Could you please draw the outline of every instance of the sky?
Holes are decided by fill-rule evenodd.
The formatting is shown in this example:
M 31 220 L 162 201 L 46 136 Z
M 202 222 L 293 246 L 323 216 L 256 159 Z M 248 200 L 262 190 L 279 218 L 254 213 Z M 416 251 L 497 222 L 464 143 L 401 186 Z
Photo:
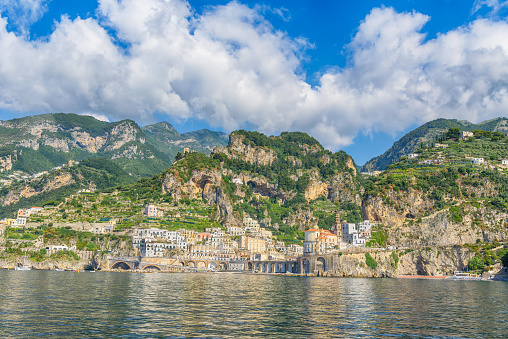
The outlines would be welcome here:
M 204 128 L 228 132 L 241 128 L 276 135 L 283 131 L 305 131 L 333 151 L 344 150 L 353 156 L 358 165 L 382 153 L 404 134 L 424 123 L 439 118 L 451 118 L 477 122 L 506 115 L 508 104 L 508 0 L 445 0 L 349 1 L 273 0 L 269 1 L 171 0 L 80 0 L 0 0 L 0 120 L 50 112 L 68 112 L 91 115 L 109 121 L 132 119 L 143 125 L 165 120 L 182 132 Z

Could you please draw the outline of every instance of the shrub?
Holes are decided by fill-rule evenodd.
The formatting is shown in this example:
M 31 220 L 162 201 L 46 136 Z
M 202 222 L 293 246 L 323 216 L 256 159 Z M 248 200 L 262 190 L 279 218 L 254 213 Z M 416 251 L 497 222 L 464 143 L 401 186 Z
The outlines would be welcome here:
M 391 256 L 394 261 L 392 264 L 391 264 L 394 269 L 397 269 L 399 260 L 399 257 L 396 252 L 392 252 L 391 255 Z
M 485 263 L 483 259 L 483 258 L 479 257 L 481 256 L 475 255 L 475 257 L 474 257 L 469 261 L 468 266 L 471 270 L 475 270 L 482 269 L 485 267 Z
M 366 260 L 366 265 L 372 269 L 374 270 L 376 269 L 378 264 L 377 263 L 373 257 L 368 253 L 365 254 Z

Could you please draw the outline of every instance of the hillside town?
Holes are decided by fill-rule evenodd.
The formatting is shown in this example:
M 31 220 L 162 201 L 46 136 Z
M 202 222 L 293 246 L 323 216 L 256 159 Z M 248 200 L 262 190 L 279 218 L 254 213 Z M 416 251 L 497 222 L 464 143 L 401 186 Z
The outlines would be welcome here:
M 244 216 L 242 226 L 214 227 L 207 227 L 201 232 L 190 229 L 171 230 L 153 227 L 147 228 L 134 228 L 127 230 L 116 230 L 116 220 L 108 218 L 101 218 L 101 222 L 90 224 L 86 231 L 96 235 L 118 233 L 124 234 L 132 237 L 132 245 L 139 255 L 145 257 L 177 257 L 181 258 L 234 261 L 256 260 L 260 261 L 293 259 L 304 255 L 321 254 L 327 254 L 351 248 L 364 246 L 370 237 L 373 224 L 366 220 L 357 224 L 341 221 L 338 212 L 335 217 L 335 222 L 329 230 L 315 227 L 306 231 L 302 247 L 295 239 L 294 243 L 286 243 L 277 239 L 265 224 L 249 216 Z M 18 210 L 16 219 L 6 218 L 0 221 L 0 232 L 7 227 L 16 228 L 36 227 L 34 223 L 30 224 L 30 218 L 43 214 L 47 216 L 52 213 L 52 208 L 32 207 Z M 152 220 L 164 217 L 164 210 L 153 204 L 148 204 L 142 212 L 145 217 Z M 76 247 L 69 244 L 59 244 L 47 248 L 53 250 L 71 250 Z

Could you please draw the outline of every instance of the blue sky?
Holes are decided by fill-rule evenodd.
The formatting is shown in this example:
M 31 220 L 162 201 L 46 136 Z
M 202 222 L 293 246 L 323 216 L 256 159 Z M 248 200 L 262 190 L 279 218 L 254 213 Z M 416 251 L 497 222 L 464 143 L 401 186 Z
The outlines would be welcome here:
M 508 0 L 388 1 L 260 1 L 104 0 L 99 1 L 29 0 L 18 1 L 0 0 L 0 50 L 7 51 L 0 54 L 0 120 L 49 112 L 71 112 L 93 115 L 115 121 L 129 117 L 142 125 L 163 120 L 169 121 L 181 132 L 202 128 L 230 131 L 239 128 L 256 129 L 271 135 L 286 130 L 302 130 L 314 136 L 326 147 L 334 151 L 342 149 L 351 154 L 359 165 L 389 148 L 400 136 L 423 123 L 439 117 L 465 119 L 475 122 L 505 115 L 508 104 L 508 29 L 506 18 Z

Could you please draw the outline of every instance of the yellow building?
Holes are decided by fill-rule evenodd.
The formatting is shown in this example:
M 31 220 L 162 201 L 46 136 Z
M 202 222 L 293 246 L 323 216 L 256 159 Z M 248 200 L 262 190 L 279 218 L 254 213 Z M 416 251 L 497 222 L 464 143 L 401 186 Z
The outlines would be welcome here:
M 258 253 L 265 252 L 266 250 L 266 242 L 264 239 L 260 238 L 250 237 L 244 236 L 240 236 L 240 248 L 244 248 L 248 251 Z

